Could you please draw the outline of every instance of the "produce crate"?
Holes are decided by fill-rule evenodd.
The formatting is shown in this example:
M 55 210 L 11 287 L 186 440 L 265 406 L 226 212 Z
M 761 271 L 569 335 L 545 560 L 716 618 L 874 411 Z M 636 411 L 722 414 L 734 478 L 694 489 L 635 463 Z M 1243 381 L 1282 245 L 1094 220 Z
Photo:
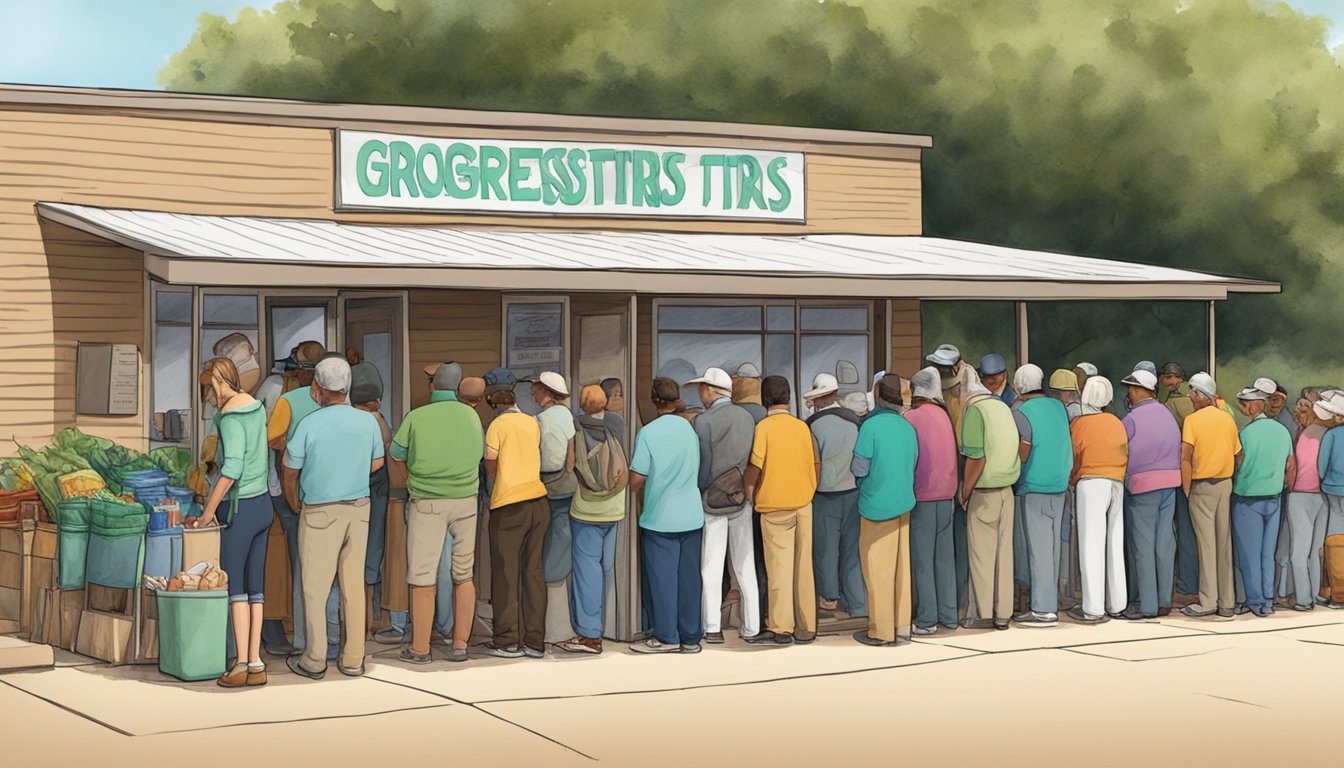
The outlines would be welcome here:
M 37 617 L 43 590 L 51 591 L 57 587 L 58 569 L 57 565 L 58 533 L 55 524 L 40 522 L 32 525 L 32 531 L 25 530 L 26 561 L 25 570 L 24 602 L 21 631 L 29 634 L 35 641 L 40 633 L 40 622 Z
M 33 619 L 34 627 L 31 640 L 73 651 L 85 602 L 84 590 L 63 590 L 58 587 L 41 589 Z
M 128 663 L 134 656 L 134 618 L 123 614 L 89 610 L 83 610 L 80 618 L 74 651 L 79 654 L 114 664 Z

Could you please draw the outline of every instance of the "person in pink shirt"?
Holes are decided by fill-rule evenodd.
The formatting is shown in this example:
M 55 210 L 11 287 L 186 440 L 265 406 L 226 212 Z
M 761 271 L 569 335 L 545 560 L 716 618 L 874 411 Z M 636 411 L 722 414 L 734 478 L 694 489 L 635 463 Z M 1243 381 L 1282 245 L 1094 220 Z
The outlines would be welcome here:
M 958 455 L 951 419 L 943 403 L 941 380 L 936 368 L 928 367 L 911 376 L 911 407 L 904 415 L 916 432 L 918 455 L 915 470 L 914 488 L 916 503 L 911 513 L 910 532 L 914 587 L 917 595 L 917 609 L 912 634 L 916 636 L 936 635 L 940 624 L 951 631 L 957 628 L 958 606 L 952 521 L 958 482 Z
M 1314 597 L 1321 584 L 1321 565 L 1317 554 L 1324 545 L 1328 516 L 1326 500 L 1322 492 L 1318 463 L 1321 441 L 1326 431 L 1338 423 L 1340 419 L 1324 401 L 1319 400 L 1311 406 L 1313 421 L 1299 432 L 1294 447 L 1297 462 L 1296 473 L 1288 498 L 1288 532 L 1290 539 L 1289 564 L 1291 569 L 1295 595 L 1294 610 L 1309 611 L 1314 608 Z

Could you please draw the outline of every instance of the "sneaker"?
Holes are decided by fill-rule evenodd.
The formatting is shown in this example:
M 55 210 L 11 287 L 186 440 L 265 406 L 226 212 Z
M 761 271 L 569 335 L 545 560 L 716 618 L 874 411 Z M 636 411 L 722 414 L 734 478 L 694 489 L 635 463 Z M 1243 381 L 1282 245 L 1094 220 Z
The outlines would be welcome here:
M 397 659 L 408 664 L 421 665 L 426 665 L 432 663 L 432 654 L 419 654 L 413 651 L 410 646 L 404 646 L 400 651 Z
M 1229 621 L 1234 619 L 1236 614 L 1232 609 L 1221 609 L 1216 612 L 1215 620 L 1224 621 Z
M 587 638 L 580 636 L 576 636 L 569 640 L 555 644 L 555 647 L 563 651 L 570 653 L 600 654 L 602 651 L 602 641 L 598 639 Z
M 680 652 L 685 653 L 693 654 L 702 652 L 702 647 L 700 643 L 689 644 L 683 643 L 680 646 Z
M 1181 612 L 1184 616 L 1195 618 L 1206 618 L 1214 615 L 1215 611 L 1210 610 L 1206 611 L 1202 611 L 1198 609 L 1193 605 L 1182 607 Z
M 357 668 L 350 668 L 338 664 L 338 671 L 343 674 L 350 677 L 362 677 L 365 673 L 365 666 L 362 662 Z
M 870 636 L 866 630 L 861 630 L 853 633 L 852 638 L 856 641 L 865 645 L 878 647 L 891 646 L 895 646 L 897 642 L 889 642 L 876 638 Z
M 314 673 L 301 666 L 301 656 L 296 654 L 286 658 L 286 663 L 289 669 L 295 674 L 313 680 L 321 680 L 326 674 L 325 668 L 320 672 Z
M 765 644 L 788 645 L 794 642 L 792 635 L 778 635 L 768 630 L 762 630 L 755 635 L 742 638 L 747 642 L 751 644 Z
M 458 663 L 467 661 L 469 657 L 467 648 L 458 649 L 456 648 L 451 648 L 445 653 L 445 658 L 449 661 Z
M 1314 605 L 1308 605 L 1294 604 L 1293 607 L 1294 610 L 1300 612 L 1306 612 L 1314 610 Z
M 290 642 L 286 640 L 287 641 L 263 645 L 263 650 L 270 655 L 280 657 L 286 657 L 295 653 L 297 649 Z
M 386 645 L 399 645 L 405 640 L 405 634 L 392 629 L 387 629 L 374 633 L 372 638 L 375 643 Z
M 839 606 L 839 599 L 830 600 L 832 599 L 820 599 L 818 604 L 819 610 L 831 612 L 838 610 Z
M 1081 607 L 1075 607 L 1068 610 L 1066 615 L 1071 619 L 1077 622 L 1085 624 L 1102 624 L 1110 619 L 1105 615 L 1091 615 L 1084 612 Z
M 710 644 L 724 644 L 724 639 L 722 631 L 718 632 L 707 632 L 704 636 L 704 642 Z
M 1235 606 L 1234 611 L 1234 615 L 1243 615 L 1252 612 L 1253 609 L 1245 603 L 1240 603 Z
M 655 638 L 648 638 L 648 639 L 630 644 L 629 648 L 632 652 L 646 654 L 681 653 L 683 647 L 679 644 L 665 644 Z
M 1315 603 L 1319 605 L 1326 606 L 1328 607 L 1331 603 L 1331 601 L 1323 596 L 1319 595 L 1315 597 Z
M 1013 617 L 1013 621 L 1025 627 L 1036 628 L 1043 628 L 1058 626 L 1058 615 L 1053 613 L 1027 612 Z
M 1252 613 L 1259 618 L 1266 618 L 1274 614 L 1274 610 L 1272 607 L 1262 607 L 1251 609 Z
M 1172 610 L 1171 606 L 1163 606 L 1158 609 L 1157 613 L 1157 617 L 1160 618 L 1169 616 L 1171 614 Z
M 995 623 L 989 619 L 971 619 L 967 618 L 962 623 L 962 627 L 969 629 L 992 629 Z
M 1328 602 L 1324 604 L 1328 608 L 1332 610 L 1344 610 L 1344 603 L 1337 604 L 1332 602 Z
M 1009 621 L 1002 619 L 995 619 L 993 622 L 994 629 L 1002 631 L 1003 630 L 1007 630 L 1009 627 Z
M 927 627 L 921 627 L 917 626 L 912 629 L 912 635 L 921 637 L 937 635 L 939 628 L 937 625 Z
M 816 639 L 816 634 L 808 636 L 795 635 L 794 640 L 797 644 L 804 645 L 813 643 Z
M 485 646 L 488 654 L 492 656 L 500 658 L 513 659 L 523 658 L 525 654 L 521 646 L 517 645 L 502 647 L 490 643 Z
M 524 645 L 522 649 L 524 657 L 532 659 L 540 659 L 544 658 L 545 654 L 544 650 L 535 649 Z

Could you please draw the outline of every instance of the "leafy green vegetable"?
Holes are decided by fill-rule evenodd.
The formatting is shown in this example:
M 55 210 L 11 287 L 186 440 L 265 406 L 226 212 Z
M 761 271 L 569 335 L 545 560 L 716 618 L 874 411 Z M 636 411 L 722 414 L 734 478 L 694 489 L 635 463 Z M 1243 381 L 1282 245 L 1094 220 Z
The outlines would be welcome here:
M 188 479 L 195 467 L 190 449 L 175 447 L 164 447 L 152 451 L 145 456 L 150 462 L 169 473 L 169 484 L 185 488 Z

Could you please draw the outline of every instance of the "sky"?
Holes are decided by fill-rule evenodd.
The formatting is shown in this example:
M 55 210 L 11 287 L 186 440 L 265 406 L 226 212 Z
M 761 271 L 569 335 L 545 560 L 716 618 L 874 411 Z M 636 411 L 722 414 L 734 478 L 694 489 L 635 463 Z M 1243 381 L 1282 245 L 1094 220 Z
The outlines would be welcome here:
M 272 0 L 0 0 L 0 82 L 145 89 L 158 89 L 154 75 L 165 65 L 170 54 L 187 45 L 195 28 L 195 19 L 204 12 L 232 17 L 241 7 L 273 5 Z M 1330 48 L 1344 43 L 1344 0 L 1290 0 L 1290 4 L 1310 14 L 1329 16 L 1334 20 Z

